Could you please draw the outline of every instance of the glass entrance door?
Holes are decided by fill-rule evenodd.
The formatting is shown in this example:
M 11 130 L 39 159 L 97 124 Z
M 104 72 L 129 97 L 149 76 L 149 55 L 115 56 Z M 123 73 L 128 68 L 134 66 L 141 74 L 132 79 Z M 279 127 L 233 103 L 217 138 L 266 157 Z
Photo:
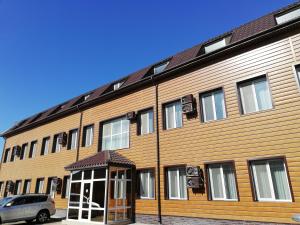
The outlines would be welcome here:
M 90 216 L 90 204 L 91 186 L 91 181 L 85 181 L 80 185 L 82 186 L 81 191 L 82 191 L 81 195 L 80 206 L 80 211 L 81 216 L 80 217 L 81 220 L 89 220 Z

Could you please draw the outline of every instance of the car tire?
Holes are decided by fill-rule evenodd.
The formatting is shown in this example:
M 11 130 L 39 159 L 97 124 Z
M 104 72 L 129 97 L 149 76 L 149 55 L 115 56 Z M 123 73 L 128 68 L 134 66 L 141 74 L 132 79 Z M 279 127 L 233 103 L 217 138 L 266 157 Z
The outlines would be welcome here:
M 36 218 L 36 222 L 38 223 L 42 223 L 40 224 L 47 222 L 49 220 L 50 216 L 49 212 L 47 211 L 49 210 L 42 210 L 37 214 Z
M 30 223 L 29 224 L 33 222 L 33 219 L 29 220 L 26 220 L 26 223 Z

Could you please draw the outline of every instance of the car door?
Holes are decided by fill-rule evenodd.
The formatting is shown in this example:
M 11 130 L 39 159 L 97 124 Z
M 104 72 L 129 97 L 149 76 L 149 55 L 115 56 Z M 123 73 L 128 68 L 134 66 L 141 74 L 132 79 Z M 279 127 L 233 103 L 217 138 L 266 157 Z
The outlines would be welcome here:
M 27 196 L 26 199 L 26 207 L 25 212 L 26 218 L 35 218 L 40 208 L 39 207 L 39 203 L 37 201 L 38 196 Z
M 25 198 L 23 197 L 18 197 L 14 199 L 6 204 L 3 209 L 3 220 L 8 221 L 13 221 L 21 219 L 23 219 L 25 215 L 26 204 L 25 203 Z

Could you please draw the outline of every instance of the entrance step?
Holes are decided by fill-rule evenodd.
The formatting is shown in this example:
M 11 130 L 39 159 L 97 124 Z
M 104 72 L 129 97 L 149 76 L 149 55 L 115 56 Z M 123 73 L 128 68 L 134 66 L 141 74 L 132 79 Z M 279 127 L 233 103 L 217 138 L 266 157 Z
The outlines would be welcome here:
M 70 221 L 64 220 L 63 219 L 62 224 L 67 225 L 94 225 L 98 223 L 83 222 L 79 221 Z M 134 223 L 132 224 L 128 224 L 131 225 L 147 225 L 149 224 Z M 99 223 L 97 224 L 101 224 L 103 223 Z

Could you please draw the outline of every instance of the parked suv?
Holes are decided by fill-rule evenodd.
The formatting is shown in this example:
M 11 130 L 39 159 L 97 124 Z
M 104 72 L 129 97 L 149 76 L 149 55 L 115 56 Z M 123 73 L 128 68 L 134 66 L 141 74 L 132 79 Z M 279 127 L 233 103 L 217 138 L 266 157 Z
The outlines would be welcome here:
M 35 220 L 39 223 L 44 223 L 49 219 L 51 215 L 55 214 L 55 205 L 54 201 L 50 196 L 41 194 L 31 194 L 27 195 L 19 195 L 7 197 L 0 200 L 0 224 L 10 222 L 22 221 L 31 222 Z

